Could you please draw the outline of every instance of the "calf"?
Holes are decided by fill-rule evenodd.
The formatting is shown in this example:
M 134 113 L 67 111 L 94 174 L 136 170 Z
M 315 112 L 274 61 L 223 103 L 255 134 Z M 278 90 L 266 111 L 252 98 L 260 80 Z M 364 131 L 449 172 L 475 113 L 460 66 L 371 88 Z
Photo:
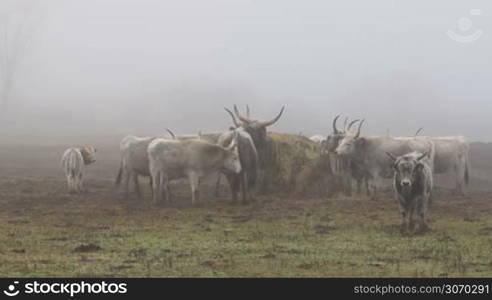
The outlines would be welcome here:
M 427 209 L 433 186 L 432 171 L 428 157 L 428 152 L 423 153 L 415 151 L 404 155 L 396 157 L 391 152 L 386 152 L 388 156 L 392 158 L 394 171 L 394 183 L 395 197 L 398 203 L 400 212 L 402 219 L 402 232 L 408 231 L 413 225 L 413 213 L 416 212 L 420 218 L 419 231 L 423 231 L 427 229 L 426 215 Z
M 96 149 L 92 146 L 86 146 L 82 147 L 72 147 L 67 149 L 64 153 L 61 160 L 62 167 L 65 173 L 67 180 L 67 182 L 70 193 L 77 193 L 82 192 L 83 188 L 84 168 L 85 165 L 90 165 L 96 161 L 95 157 Z

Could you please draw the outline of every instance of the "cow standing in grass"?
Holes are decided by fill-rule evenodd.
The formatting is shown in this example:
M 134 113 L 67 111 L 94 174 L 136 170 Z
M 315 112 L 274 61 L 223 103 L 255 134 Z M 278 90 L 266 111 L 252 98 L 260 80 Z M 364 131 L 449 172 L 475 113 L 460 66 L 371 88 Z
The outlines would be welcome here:
M 157 137 L 139 137 L 130 135 L 123 138 L 120 143 L 121 158 L 119 171 L 116 178 L 115 187 L 118 188 L 123 185 L 125 197 L 128 196 L 130 182 L 132 182 L 136 193 L 139 198 L 142 198 L 140 187 L 138 180 L 138 176 L 150 177 L 149 162 L 147 152 L 147 146 Z
M 333 119 L 333 132 L 328 135 L 320 144 L 320 153 L 323 155 L 328 155 L 332 174 L 336 175 L 338 180 L 340 181 L 340 187 L 346 195 L 352 195 L 352 182 L 355 182 L 357 186 L 357 193 L 361 193 L 362 184 L 365 183 L 366 193 L 369 194 L 369 182 L 371 177 L 369 173 L 364 170 L 359 164 L 349 158 L 336 155 L 335 151 L 339 144 L 350 132 L 353 125 L 357 123 L 359 119 L 354 120 L 349 123 L 346 117 L 344 126 L 341 130 L 337 128 L 337 121 L 340 116 L 340 114 Z
M 279 120 L 283 113 L 285 107 L 282 107 L 278 115 L 274 118 L 268 121 L 261 121 L 250 118 L 249 107 L 247 107 L 247 112 L 246 116 L 240 114 L 235 104 L 234 107 L 234 115 L 230 110 L 226 109 L 233 121 L 234 125 L 230 130 L 240 130 L 239 138 L 242 143 L 240 143 L 241 161 L 245 169 L 242 175 L 232 176 L 227 177 L 233 194 L 233 199 L 235 199 L 237 192 L 233 192 L 238 189 L 238 182 L 245 182 L 244 176 L 248 176 L 249 188 L 244 188 L 244 184 L 240 184 L 244 192 L 249 193 L 249 190 L 263 182 L 263 175 L 267 162 L 272 160 L 269 151 L 269 145 L 271 141 L 267 136 L 267 127 L 271 126 Z M 230 139 L 231 131 L 222 134 L 219 138 L 218 144 L 222 144 Z M 219 175 L 216 186 L 215 193 L 219 195 L 220 175 Z M 240 181 L 237 176 L 244 177 Z M 252 199 L 251 195 L 246 198 Z
M 426 218 L 427 209 L 433 186 L 432 170 L 428 156 L 428 152 L 424 153 L 415 151 L 410 153 L 397 157 L 390 152 L 386 152 L 389 157 L 394 161 L 394 182 L 395 197 L 398 203 L 400 212 L 402 219 L 402 232 L 407 232 L 413 225 L 413 214 L 417 213 L 419 217 L 419 231 L 423 231 L 428 229 Z
M 201 140 L 189 140 L 185 141 L 157 138 L 150 143 L 147 149 L 148 153 L 150 173 L 152 177 L 154 202 L 159 202 L 163 197 L 169 202 L 169 181 L 177 179 L 188 178 L 191 186 L 192 196 L 192 203 L 199 199 L 199 187 L 201 179 L 207 175 L 221 171 L 235 173 L 241 172 L 241 166 L 237 150 L 237 138 L 233 138 L 229 146 L 224 147 Z
M 143 198 L 138 180 L 138 176 L 146 177 L 150 177 L 149 160 L 147 150 L 150 143 L 158 137 L 140 137 L 129 135 L 120 140 L 120 151 L 121 155 L 120 166 L 115 183 L 115 188 L 118 189 L 123 185 L 124 194 L 127 198 L 129 194 L 130 183 L 134 185 L 135 192 L 140 199 Z M 200 139 L 214 143 L 218 139 L 219 133 L 213 133 L 197 135 L 175 135 L 168 129 L 167 129 L 171 139 L 186 140 L 193 140 Z M 150 186 L 152 186 L 152 182 L 150 178 Z
M 66 150 L 62 156 L 61 163 L 67 179 L 68 188 L 70 193 L 79 193 L 83 191 L 83 182 L 84 176 L 85 166 L 93 163 L 96 161 L 95 157 L 96 149 L 92 146 L 86 146 L 82 147 L 72 147 Z
M 223 172 L 228 180 L 230 186 L 233 202 L 236 202 L 240 188 L 242 193 L 242 201 L 245 203 L 254 200 L 254 196 L 252 195 L 252 191 L 255 187 L 258 174 L 259 164 L 258 153 L 251 135 L 241 127 L 231 130 L 222 134 L 219 138 L 218 144 L 224 147 L 230 143 L 236 137 L 239 158 L 241 165 L 241 170 L 238 174 L 229 172 Z M 220 182 L 220 173 L 219 175 L 216 188 L 217 192 Z M 235 122 L 234 115 L 227 108 L 226 110 L 232 117 Z
M 381 136 L 369 136 L 365 137 L 360 135 L 364 120 L 360 122 L 356 133 L 349 133 L 339 142 L 338 146 L 335 150 L 336 154 L 349 159 L 357 165 L 357 167 L 371 178 L 371 193 L 373 198 L 377 198 L 378 190 L 383 186 L 383 178 L 391 178 L 392 172 L 391 168 L 392 162 L 384 152 L 389 152 L 396 156 L 404 155 L 413 151 L 425 152 L 429 151 L 430 166 L 432 170 L 434 166 L 435 148 L 434 142 L 430 139 L 421 137 L 403 137 Z

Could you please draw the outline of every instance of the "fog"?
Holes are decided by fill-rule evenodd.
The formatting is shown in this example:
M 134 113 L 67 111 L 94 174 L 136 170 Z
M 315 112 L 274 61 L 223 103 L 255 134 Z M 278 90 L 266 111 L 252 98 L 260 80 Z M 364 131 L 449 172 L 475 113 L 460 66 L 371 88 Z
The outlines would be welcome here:
M 151 1 L 147 0 L 56 0 L 32 2 L 24 22 L 30 22 L 30 40 L 17 66 L 8 103 L 3 106 L 0 132 L 7 134 L 158 134 L 169 128 L 182 133 L 191 133 L 223 130 L 232 124 L 222 107 L 237 104 L 242 108 L 249 104 L 252 116 L 266 119 L 274 117 L 283 105 L 287 108 L 282 118 L 270 130 L 310 135 L 330 133 L 332 118 L 339 113 L 367 120 L 362 133 L 408 135 L 423 127 L 425 135 L 446 135 L 463 134 L 471 140 L 492 141 L 491 121 L 492 111 L 491 91 L 492 79 L 492 5 L 491 1 L 432 0 L 399 1 L 389 0 L 358 1 L 214 0 Z M 469 42 L 455 40 L 446 34 L 450 29 L 460 37 L 468 37 L 480 29 L 484 34 Z M 3 23 L 9 10 L 25 10 L 12 2 L 1 0 Z

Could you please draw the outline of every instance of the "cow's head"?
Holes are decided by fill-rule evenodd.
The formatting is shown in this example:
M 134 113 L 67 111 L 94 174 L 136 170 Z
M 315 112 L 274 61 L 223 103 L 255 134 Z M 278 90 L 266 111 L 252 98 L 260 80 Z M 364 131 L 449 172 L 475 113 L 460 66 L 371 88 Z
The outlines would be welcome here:
M 393 161 L 393 166 L 395 173 L 395 180 L 397 185 L 401 186 L 402 189 L 410 189 L 415 183 L 418 177 L 419 172 L 423 169 L 425 165 L 421 160 L 427 156 L 429 152 L 422 153 L 418 152 L 414 152 L 404 155 L 397 157 L 389 152 L 385 152 Z
M 98 150 L 94 147 L 90 145 L 86 145 L 81 148 L 80 149 L 83 159 L 85 165 L 88 165 L 94 163 L 96 160 L 95 156 L 97 151 Z
M 267 137 L 267 133 L 266 128 L 272 125 L 278 121 L 282 115 L 285 107 L 282 107 L 278 115 L 274 118 L 268 121 L 262 121 L 251 119 L 249 115 L 249 107 L 247 107 L 247 115 L 243 116 L 238 110 L 236 105 L 234 105 L 234 109 L 235 115 L 229 109 L 225 108 L 226 111 L 230 114 L 234 124 L 236 128 L 241 127 L 249 133 L 254 142 L 256 147 L 260 149 L 266 147 Z
M 223 162 L 222 170 L 228 173 L 239 173 L 241 170 L 241 165 L 239 157 L 238 146 L 238 136 L 236 132 L 234 132 L 233 138 L 232 138 L 230 143 L 227 147 L 223 147 L 225 155 L 224 164 Z
M 325 153 L 330 153 L 334 154 L 336 149 L 340 143 L 348 133 L 354 124 L 360 120 L 358 119 L 354 120 L 348 123 L 348 118 L 345 118 L 344 124 L 344 128 L 340 131 L 337 127 L 337 121 L 341 115 L 337 115 L 334 119 L 332 124 L 333 128 L 333 132 L 327 136 L 327 137 L 321 144 L 321 149 L 322 153 L 327 154 Z
M 351 132 L 347 132 L 339 142 L 335 150 L 334 151 L 335 154 L 340 155 L 353 155 L 365 142 L 366 141 L 364 137 L 360 137 L 360 134 L 361 128 L 365 120 L 362 120 L 359 124 L 357 131 L 355 134 Z

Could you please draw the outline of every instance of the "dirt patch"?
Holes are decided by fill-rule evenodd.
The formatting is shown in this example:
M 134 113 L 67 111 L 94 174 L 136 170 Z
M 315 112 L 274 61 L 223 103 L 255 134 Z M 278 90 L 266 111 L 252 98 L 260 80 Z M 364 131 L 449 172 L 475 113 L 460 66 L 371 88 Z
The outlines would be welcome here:
M 315 265 L 310 263 L 304 263 L 300 264 L 296 267 L 303 269 L 311 269 L 315 267 Z
M 276 258 L 276 255 L 272 253 L 270 253 L 260 256 L 260 258 L 265 259 L 272 259 Z
M 252 215 L 237 215 L 235 216 L 231 216 L 231 218 L 232 222 L 243 223 L 248 221 L 254 218 L 253 217 Z
M 217 263 L 213 261 L 209 260 L 203 262 L 199 265 L 206 267 L 214 269 L 217 268 Z
M 484 235 L 492 234 L 492 226 L 488 226 L 490 227 L 484 227 L 479 230 L 479 234 Z
M 56 242 L 60 241 L 61 242 L 70 240 L 66 237 L 54 237 L 56 238 L 50 238 L 45 240 L 47 241 L 51 241 Z
M 336 229 L 335 227 L 327 225 L 321 225 L 319 224 L 314 227 L 314 229 L 316 234 L 323 235 L 329 234 L 331 231 Z
M 82 244 L 76 247 L 73 251 L 76 252 L 81 253 L 94 252 L 102 250 L 102 249 L 103 248 L 98 245 L 91 243 L 89 244 Z

